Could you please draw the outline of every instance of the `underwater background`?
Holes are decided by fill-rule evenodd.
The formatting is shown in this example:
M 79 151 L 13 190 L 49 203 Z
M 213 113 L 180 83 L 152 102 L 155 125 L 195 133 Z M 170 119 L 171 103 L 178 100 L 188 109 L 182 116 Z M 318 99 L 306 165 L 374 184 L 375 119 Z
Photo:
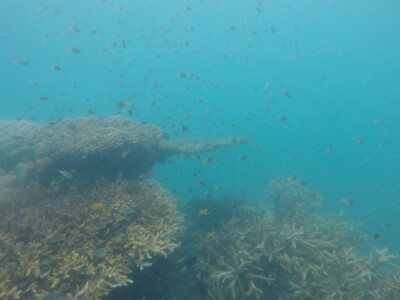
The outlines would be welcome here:
M 171 140 L 205 138 L 244 137 L 246 141 L 230 148 L 202 154 L 195 159 L 179 156 L 172 157 L 166 163 L 154 165 L 152 177 L 177 198 L 181 206 L 195 199 L 233 197 L 256 203 L 265 202 L 267 185 L 273 178 L 290 176 L 301 179 L 320 192 L 323 198 L 320 214 L 343 212 L 347 221 L 362 224 L 363 233 L 368 237 L 367 249 L 386 248 L 394 255 L 400 255 L 399 227 L 400 199 L 400 84 L 400 3 L 392 0 L 376 1 L 316 1 L 312 0 L 280 1 L 191 0 L 187 1 L 120 1 L 104 0 L 48 1 L 2 0 L 0 4 L 0 120 L 22 119 L 40 123 L 86 116 L 108 117 L 118 114 L 129 119 L 159 126 Z M 132 294 L 113 299 L 146 299 L 145 295 L 136 296 Z M 198 213 L 194 213 L 184 218 L 199 218 Z

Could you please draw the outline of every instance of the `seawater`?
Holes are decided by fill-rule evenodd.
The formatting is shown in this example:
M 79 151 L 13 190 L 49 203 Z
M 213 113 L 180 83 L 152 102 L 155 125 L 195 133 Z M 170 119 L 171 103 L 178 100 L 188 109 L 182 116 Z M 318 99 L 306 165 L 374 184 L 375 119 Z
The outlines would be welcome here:
M 398 83 L 400 67 L 400 4 L 396 1 L 312 1 L 226 1 L 212 0 L 182 1 L 94 1 L 43 1 L 3 0 L 0 4 L 0 119 L 22 118 L 40 122 L 86 115 L 107 116 L 119 113 L 129 118 L 159 125 L 174 139 L 229 137 L 248 137 L 247 143 L 202 155 L 202 159 L 214 158 L 210 165 L 188 158 L 173 157 L 171 162 L 154 168 L 155 178 L 171 190 L 182 201 L 210 194 L 214 196 L 237 195 L 254 202 L 265 201 L 266 184 L 274 177 L 296 175 L 323 193 L 322 213 L 344 211 L 348 220 L 362 223 L 367 235 L 381 234 L 381 238 L 374 242 L 381 247 L 389 247 L 393 254 L 399 254 L 400 170 L 400 87 Z M 132 102 L 131 112 L 117 107 L 119 101 Z M 341 202 L 342 198 L 351 199 L 356 204 L 348 206 Z M 201 180 L 205 182 L 205 187 L 195 184 Z

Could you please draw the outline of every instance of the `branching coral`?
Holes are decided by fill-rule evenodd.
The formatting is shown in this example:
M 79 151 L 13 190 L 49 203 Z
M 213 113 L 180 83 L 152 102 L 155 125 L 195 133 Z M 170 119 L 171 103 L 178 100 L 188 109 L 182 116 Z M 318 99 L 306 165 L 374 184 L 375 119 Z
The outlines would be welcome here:
M 195 265 L 204 275 L 204 281 L 211 299 L 270 299 L 398 299 L 400 295 L 398 271 L 388 270 L 384 267 L 394 257 L 385 250 L 376 250 L 369 256 L 358 254 L 356 248 L 365 241 L 359 227 L 355 227 L 345 221 L 341 215 L 322 218 L 315 214 L 315 208 L 320 199 L 319 194 L 296 181 L 292 184 L 291 179 L 280 179 L 269 186 L 273 189 L 269 193 L 276 205 L 273 216 L 271 212 L 260 212 L 250 217 L 246 215 L 238 215 L 225 224 L 216 234 L 217 238 L 209 242 L 208 248 L 204 245 L 201 249 L 208 249 L 208 253 L 199 252 L 199 263 Z M 293 212 L 295 217 L 286 214 L 282 208 L 292 204 L 299 211 Z M 311 211 L 307 211 L 307 205 L 311 205 Z
M 309 216 L 314 214 L 319 206 L 321 201 L 321 195 L 315 190 L 307 186 L 303 181 L 293 177 L 287 178 L 278 178 L 271 181 L 268 186 L 267 197 L 268 201 L 271 201 L 274 205 L 274 211 L 278 219 L 283 222 L 292 220 L 296 222 L 307 220 Z
M 128 276 L 134 266 L 142 269 L 151 265 L 155 256 L 166 256 L 178 246 L 175 235 L 182 230 L 181 218 L 176 211 L 176 202 L 163 188 L 143 177 L 156 162 L 162 162 L 168 156 L 178 154 L 192 154 L 233 145 L 242 141 L 241 139 L 225 139 L 178 142 L 166 142 L 164 132 L 155 125 L 145 124 L 119 117 L 100 118 L 88 117 L 59 121 L 41 125 L 23 121 L 0 121 L 0 132 L 5 136 L 0 139 L 0 157 L 4 158 L 0 163 L 0 261 L 2 265 L 0 272 L 0 299 L 35 299 L 47 296 L 56 296 L 62 299 L 98 299 L 114 288 L 131 282 Z
M 12 298 L 35 299 L 41 296 L 56 295 L 61 299 L 97 299 L 114 288 L 129 283 L 130 266 L 137 266 L 141 268 L 151 265 L 152 257 L 158 255 L 167 255 L 177 247 L 176 234 L 181 231 L 180 218 L 176 213 L 176 201 L 163 189 L 153 182 L 141 179 L 133 181 L 120 181 L 111 182 L 100 180 L 90 188 L 82 184 L 68 186 L 69 193 L 54 193 L 43 187 L 36 185 L 20 188 L 6 198 L 1 199 L 0 206 L 1 217 L 0 222 L 0 233 L 2 237 L 0 248 L 2 267 L 0 287 L 0 299 Z M 92 206 L 93 203 L 103 203 L 101 206 Z

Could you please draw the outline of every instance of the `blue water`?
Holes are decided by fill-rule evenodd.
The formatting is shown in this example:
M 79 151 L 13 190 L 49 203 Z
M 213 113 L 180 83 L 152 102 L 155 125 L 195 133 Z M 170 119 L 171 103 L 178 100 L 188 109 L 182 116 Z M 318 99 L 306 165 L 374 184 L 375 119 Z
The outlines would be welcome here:
M 322 211 L 327 212 L 345 211 L 347 219 L 363 223 L 367 235 L 382 234 L 377 244 L 389 247 L 394 254 L 400 252 L 398 239 L 400 203 L 400 84 L 400 2 L 391 0 L 375 1 L 209 1 L 94 1 L 47 1 L 1 0 L 0 5 L 0 119 L 29 118 L 39 122 L 85 115 L 90 108 L 97 116 L 115 115 L 118 101 L 132 101 L 134 116 L 123 113 L 126 117 L 159 125 L 174 139 L 249 136 L 248 142 L 236 147 L 202 155 L 201 160 L 176 157 L 171 164 L 156 166 L 154 176 L 183 200 L 209 193 L 214 195 L 235 194 L 254 201 L 264 201 L 267 182 L 272 178 L 295 174 L 323 193 Z M 339 200 L 344 197 L 356 202 L 348 207 Z M 200 161 L 213 156 L 213 163 L 205 165 Z M 71 53 L 67 48 L 77 48 L 81 53 Z M 207 186 L 195 185 L 203 179 Z M 189 131 L 180 131 L 182 125 L 188 127 Z M 25 61 L 30 64 L 17 64 L 16 60 Z M 50 68 L 55 63 L 61 70 Z M 248 159 L 239 161 L 246 154 Z

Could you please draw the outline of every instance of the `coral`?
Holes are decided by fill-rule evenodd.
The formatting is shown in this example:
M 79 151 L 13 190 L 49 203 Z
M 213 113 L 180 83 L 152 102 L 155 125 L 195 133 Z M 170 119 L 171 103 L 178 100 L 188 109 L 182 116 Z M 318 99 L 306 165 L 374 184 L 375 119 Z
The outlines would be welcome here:
M 306 220 L 315 213 L 319 206 L 321 201 L 321 195 L 315 190 L 305 184 L 304 181 L 300 180 L 293 176 L 286 178 L 278 178 L 274 179 L 269 183 L 268 188 L 267 197 L 268 201 L 272 202 L 274 206 L 274 211 L 277 217 L 283 222 L 292 220 L 298 222 L 302 219 Z
M 273 180 L 268 193 L 269 197 L 275 204 L 274 210 L 249 214 L 249 209 L 238 212 L 216 232 L 213 239 L 199 238 L 197 245 L 192 248 L 198 258 L 195 267 L 196 272 L 200 272 L 208 294 L 211 299 L 396 299 L 400 298 L 399 279 L 399 268 L 390 268 L 388 262 L 393 260 L 394 256 L 390 255 L 386 249 L 376 249 L 368 256 L 358 252 L 357 248 L 367 241 L 358 227 L 346 222 L 341 214 L 322 218 L 316 214 L 315 206 L 321 199 L 318 193 L 305 185 L 290 178 Z M 287 206 L 297 217 L 291 217 L 281 210 Z M 292 211 L 291 203 L 297 211 Z M 311 211 L 306 210 L 310 205 Z M 296 199 L 302 203 L 296 203 Z
M 163 138 L 163 134 L 162 130 L 153 125 L 139 123 L 120 117 L 99 118 L 95 117 L 81 117 L 83 118 L 68 119 L 44 125 L 34 134 L 32 138 L 37 148 L 37 155 L 55 160 L 59 159 L 77 157 L 86 157 L 98 154 L 104 154 L 113 150 L 136 145 L 144 145 L 154 143 Z
M 16 189 L 0 199 L 0 234 L 2 238 L 0 244 L 0 256 L 2 267 L 0 274 L 0 299 L 34 299 L 51 295 L 57 296 L 61 299 L 98 299 L 114 288 L 131 282 L 128 276 L 132 267 L 144 268 L 151 265 L 153 256 L 161 255 L 166 256 L 177 247 L 176 234 L 182 230 L 181 218 L 176 211 L 176 200 L 170 197 L 168 192 L 155 183 L 144 179 L 129 181 L 118 180 L 113 182 L 101 180 L 89 187 L 83 183 L 79 184 L 68 183 L 68 192 L 58 193 L 36 184 Z M 91 209 L 91 203 L 104 202 L 104 208 Z
M 157 126 L 139 123 L 119 117 L 99 118 L 93 116 L 68 120 L 62 120 L 42 125 L 24 121 L 0 121 L 1 142 L 0 147 L 0 184 L 0 260 L 2 267 L 0 271 L 0 299 L 37 299 L 43 297 L 63 299 L 98 299 L 115 288 L 130 283 L 129 273 L 136 268 L 141 270 L 152 265 L 154 257 L 170 255 L 178 246 L 177 234 L 182 231 L 181 218 L 176 209 L 176 201 L 162 187 L 144 177 L 155 163 L 164 161 L 170 155 L 182 154 L 187 155 L 233 145 L 243 140 L 225 139 L 194 141 L 164 141 L 166 135 Z
M 14 169 L 16 165 L 32 160 L 35 153 L 34 143 L 26 136 L 32 136 L 40 127 L 40 125 L 27 121 L 19 121 L 13 120 L 7 121 L 1 120 L 0 123 L 0 169 L 9 170 Z
M 61 120 L 40 125 L 32 122 L 22 121 L 0 121 L 0 142 L 0 176 L 14 175 L 21 182 L 30 177 L 35 177 L 44 184 L 53 180 L 58 176 L 59 170 L 66 170 L 79 177 L 93 177 L 93 174 L 116 179 L 120 176 L 133 179 L 150 171 L 154 163 L 162 163 L 171 155 L 193 155 L 198 153 L 235 145 L 244 141 L 244 138 L 224 138 L 209 140 L 167 140 L 167 135 L 156 125 L 140 123 L 119 116 L 106 118 L 92 117 L 85 117 Z M 16 178 L 5 178 L 9 181 Z

